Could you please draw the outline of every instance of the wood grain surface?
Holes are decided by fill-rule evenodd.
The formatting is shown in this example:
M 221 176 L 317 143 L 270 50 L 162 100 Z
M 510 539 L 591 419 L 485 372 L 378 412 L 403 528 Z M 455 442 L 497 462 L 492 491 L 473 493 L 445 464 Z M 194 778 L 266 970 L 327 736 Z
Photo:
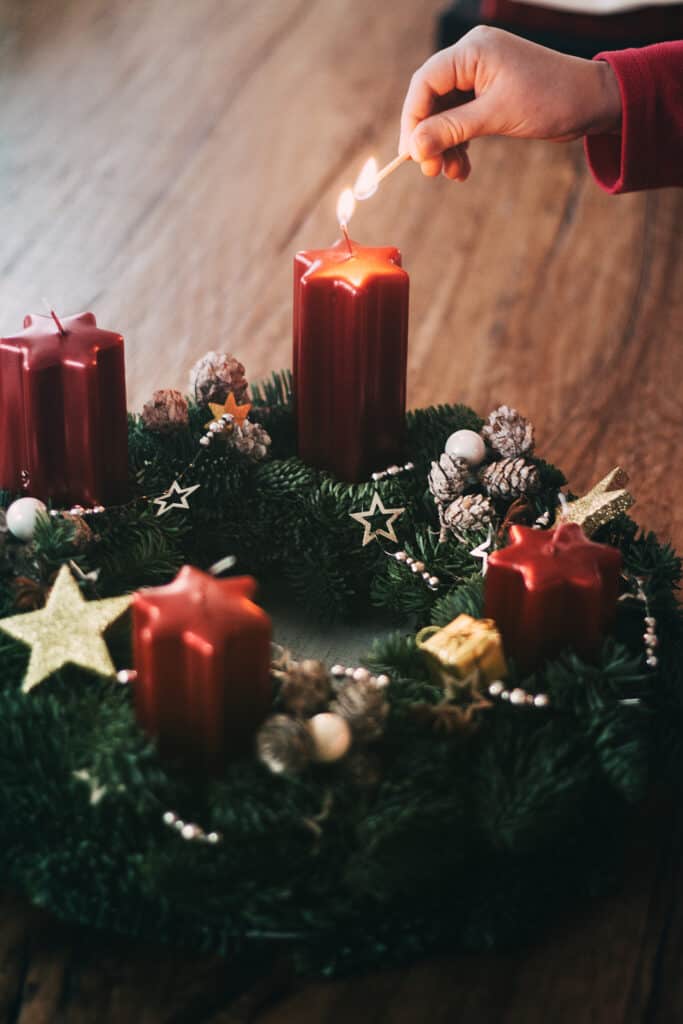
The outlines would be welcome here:
M 296 248 L 323 246 L 335 238 L 335 199 L 371 152 L 384 161 L 395 153 L 400 105 L 409 75 L 429 52 L 438 0 L 260 0 L 0 0 L 0 332 L 14 332 L 27 311 L 43 311 L 45 299 L 65 313 L 91 308 L 103 325 L 126 335 L 130 406 L 138 408 L 155 387 L 185 385 L 190 364 L 209 348 L 229 349 L 244 361 L 253 380 L 290 363 L 291 261 Z M 587 174 L 581 147 L 487 139 L 472 145 L 473 176 L 466 185 L 424 179 L 412 164 L 400 169 L 355 216 L 352 233 L 363 243 L 400 245 L 411 277 L 410 404 L 463 400 L 483 413 L 500 400 L 516 406 L 535 421 L 540 452 L 567 472 L 576 491 L 588 487 L 618 462 L 631 473 L 638 521 L 682 545 L 683 485 L 678 469 L 683 369 L 683 192 L 673 190 L 615 198 L 605 196 Z M 236 1001 L 228 966 L 221 961 L 134 947 L 60 925 L 7 894 L 0 915 L 0 1020 L 31 1024 L 56 1021 L 230 1022 L 249 1018 L 272 1024 L 365 1021 L 661 1023 L 683 1020 L 683 994 L 679 966 L 683 942 L 679 818 L 652 813 L 637 830 L 626 888 L 575 920 L 564 923 L 538 948 L 500 957 L 450 957 L 346 982 L 306 984 L 261 1010 L 267 977 Z

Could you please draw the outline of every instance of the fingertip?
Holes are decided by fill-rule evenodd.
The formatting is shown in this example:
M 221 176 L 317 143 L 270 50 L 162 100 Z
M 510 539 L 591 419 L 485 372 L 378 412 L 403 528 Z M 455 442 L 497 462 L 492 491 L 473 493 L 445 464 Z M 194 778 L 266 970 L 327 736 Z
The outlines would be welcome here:
M 417 163 L 421 163 L 423 156 L 423 148 L 413 135 L 408 141 L 407 147 L 412 160 Z
M 437 176 L 441 173 L 443 165 L 443 160 L 441 156 L 436 157 L 432 157 L 421 162 L 421 170 L 423 175 L 429 177 Z

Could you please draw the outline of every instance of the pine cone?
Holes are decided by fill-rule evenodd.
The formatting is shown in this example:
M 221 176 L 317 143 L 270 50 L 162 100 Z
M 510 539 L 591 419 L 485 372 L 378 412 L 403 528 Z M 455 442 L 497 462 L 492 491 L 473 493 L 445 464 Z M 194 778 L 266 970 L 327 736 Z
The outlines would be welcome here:
M 154 391 L 152 399 L 145 403 L 141 415 L 142 423 L 148 430 L 160 433 L 168 433 L 187 426 L 189 418 L 188 404 L 181 392 L 175 389 L 161 389 Z
M 514 499 L 538 491 L 540 487 L 540 478 L 538 469 L 522 457 L 515 458 L 505 458 L 487 465 L 480 474 L 480 481 L 483 487 L 492 498 Z
M 271 443 L 270 434 L 259 424 L 250 422 L 246 419 L 241 426 L 235 428 L 231 441 L 236 450 L 255 461 L 260 461 L 266 457 Z
M 487 526 L 493 522 L 495 511 L 490 498 L 479 494 L 463 495 L 454 501 L 444 510 L 443 517 L 444 525 L 453 530 L 458 529 L 469 530 Z
M 303 717 L 308 717 L 325 708 L 332 692 L 328 670 L 322 662 L 311 659 L 306 659 L 300 662 L 293 660 L 286 653 L 281 660 L 274 665 L 273 675 L 281 680 L 280 699 L 285 710 L 291 714 Z
M 329 709 L 345 718 L 351 728 L 354 738 L 363 742 L 370 742 L 381 736 L 389 709 L 384 689 L 369 680 L 358 680 L 350 679 L 340 685 L 335 699 Z
M 430 490 L 436 502 L 443 505 L 447 504 L 462 495 L 467 485 L 470 471 L 468 463 L 462 458 L 454 458 L 444 451 L 437 462 L 432 462 L 428 478 Z
M 205 405 L 210 403 L 224 404 L 230 391 L 234 396 L 238 406 L 246 394 L 248 383 L 245 377 L 245 366 L 230 354 L 209 351 L 195 363 L 190 372 L 190 389 L 196 400 Z
M 313 750 L 313 741 L 310 733 L 303 721 L 283 714 L 269 716 L 259 730 L 256 739 L 257 754 L 262 763 L 274 774 L 296 774 L 302 771 L 310 762 Z
M 21 611 L 29 611 L 36 610 L 43 607 L 45 603 L 48 588 L 41 583 L 28 577 L 22 576 L 18 576 L 13 580 L 14 598 L 15 606 Z
M 534 447 L 534 429 L 532 424 L 516 410 L 505 405 L 501 405 L 490 413 L 487 424 L 483 428 L 481 432 L 484 439 L 494 451 L 507 458 L 512 458 L 531 453 Z
M 93 532 L 83 516 L 73 515 L 66 512 L 62 514 L 61 518 L 71 523 L 73 530 L 72 538 L 71 539 L 74 546 L 77 550 L 84 550 L 93 539 Z

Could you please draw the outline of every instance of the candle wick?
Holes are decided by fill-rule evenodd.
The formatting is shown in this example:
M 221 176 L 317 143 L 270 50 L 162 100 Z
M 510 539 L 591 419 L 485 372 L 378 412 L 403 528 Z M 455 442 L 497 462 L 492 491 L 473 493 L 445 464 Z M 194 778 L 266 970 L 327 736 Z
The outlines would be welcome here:
M 59 331 L 62 336 L 66 336 L 67 332 L 64 327 L 57 315 L 54 309 L 50 309 L 50 314 L 56 324 Z
M 340 227 L 348 248 L 350 256 L 354 255 L 352 244 L 350 239 L 346 222 L 340 222 Z
M 229 555 L 221 559 L 210 567 L 208 571 L 211 574 L 215 576 L 219 576 L 230 569 L 235 565 L 237 560 L 235 556 Z

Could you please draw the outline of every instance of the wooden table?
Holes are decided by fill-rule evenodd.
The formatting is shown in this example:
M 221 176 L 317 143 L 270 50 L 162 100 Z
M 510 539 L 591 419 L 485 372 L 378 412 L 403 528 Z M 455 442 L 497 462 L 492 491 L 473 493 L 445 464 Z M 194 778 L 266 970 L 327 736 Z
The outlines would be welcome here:
M 209 348 L 229 349 L 243 359 L 253 380 L 290 361 L 291 254 L 333 240 L 335 199 L 370 152 L 385 160 L 395 153 L 399 107 L 409 75 L 428 53 L 438 0 L 373 4 L 363 0 L 61 0 L 0 0 L 0 330 L 14 333 L 26 311 L 43 309 L 43 297 L 65 313 L 92 308 L 103 325 L 126 334 L 130 404 L 138 408 L 157 386 L 185 386 L 189 365 Z M 581 147 L 488 140 L 472 145 L 473 177 L 466 185 L 423 180 L 415 166 L 403 167 L 354 218 L 354 235 L 363 242 L 400 245 L 412 278 L 409 398 L 414 406 L 458 399 L 484 412 L 501 400 L 517 406 L 535 420 L 540 451 L 565 469 L 577 491 L 589 486 L 618 462 L 629 470 L 638 500 L 635 517 L 680 545 L 683 540 L 683 499 L 678 444 L 683 426 L 683 262 L 680 252 L 683 193 L 671 191 L 609 199 L 594 185 L 585 168 Z M 414 967 L 333 984 L 311 983 L 256 1015 L 263 1024 L 348 1021 L 573 1022 L 668 1024 L 683 1018 L 680 822 L 653 813 L 642 818 L 625 890 L 556 929 L 543 945 L 511 956 L 444 957 Z M 58 1021 L 225 1022 L 243 1019 L 254 999 L 235 1004 L 223 962 L 100 939 L 62 926 L 7 895 L 0 928 L 0 1019 L 25 1024 Z

